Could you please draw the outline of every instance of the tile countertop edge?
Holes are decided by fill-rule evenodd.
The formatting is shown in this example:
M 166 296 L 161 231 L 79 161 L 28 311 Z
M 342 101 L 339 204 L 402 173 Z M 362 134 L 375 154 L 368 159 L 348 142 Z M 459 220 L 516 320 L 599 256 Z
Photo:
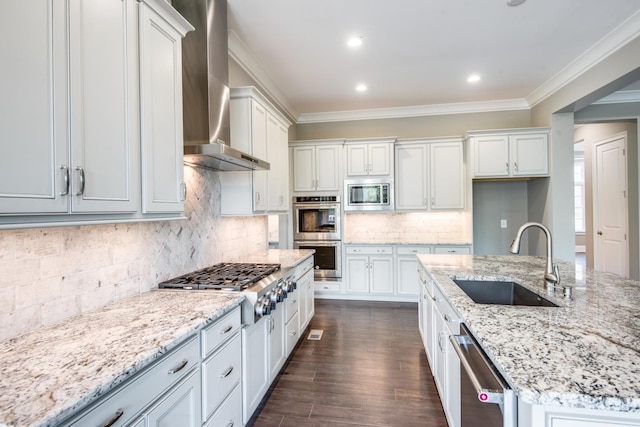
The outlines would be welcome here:
M 78 390 L 63 390 L 62 396 L 56 396 L 61 390 L 51 388 L 57 385 L 55 378 L 50 380 L 40 395 L 29 396 L 34 402 L 36 414 L 25 414 L 19 410 L 30 410 L 29 403 L 25 399 L 19 400 L 14 406 L 24 405 L 28 408 L 7 408 L 0 398 L 0 426 L 21 426 L 25 425 L 46 427 L 58 425 L 76 412 L 90 406 L 95 400 L 103 396 L 156 361 L 162 356 L 180 345 L 202 328 L 210 324 L 241 304 L 244 296 L 239 294 L 226 292 L 216 293 L 215 302 L 204 305 L 214 307 L 211 312 L 204 315 L 193 315 L 186 318 L 183 326 L 175 329 L 172 333 L 158 341 L 154 339 L 153 344 L 134 352 L 127 362 L 105 374 L 102 370 L 102 366 L 98 362 L 99 369 L 95 370 L 95 378 L 87 387 L 85 377 Z M 175 301 L 175 298 L 165 298 L 172 294 L 187 294 L 180 291 L 164 290 L 152 290 L 152 291 L 116 302 L 97 310 L 39 330 L 0 343 L 0 355 L 6 352 L 8 346 L 15 342 L 18 347 L 22 341 L 39 341 L 34 335 L 51 333 L 52 335 L 65 336 L 65 329 L 81 329 L 88 318 L 108 314 L 111 309 L 116 316 L 121 308 L 129 305 L 144 304 L 142 300 L 149 299 L 155 303 L 160 299 Z M 38 408 L 37 402 L 52 401 L 46 408 Z M 12 384 L 7 387 L 2 385 L 4 378 L 0 380 L 0 390 L 11 389 Z M 88 363 L 86 369 L 92 369 L 94 364 Z M 24 369 L 32 375 L 33 369 Z M 65 364 L 71 366 L 76 361 Z M 0 372 L 4 371 L 0 363 Z
M 493 306 L 476 304 L 459 288 L 451 280 L 451 276 L 474 278 L 498 278 L 515 280 L 532 289 L 536 287 L 530 285 L 530 277 L 513 270 L 508 274 L 504 274 L 504 270 L 489 270 L 484 267 L 476 269 L 475 259 L 486 263 L 494 258 L 504 266 L 505 257 L 485 257 L 458 255 L 418 255 L 419 261 L 431 274 L 437 287 L 441 290 L 449 303 L 456 309 L 487 355 L 524 403 L 536 405 L 548 405 L 620 412 L 640 413 L 640 394 L 608 395 L 588 394 L 588 390 L 577 392 L 564 390 L 560 392 L 553 390 L 553 384 L 548 384 L 550 378 L 567 372 L 542 372 L 539 381 L 532 386 L 522 381 L 522 372 L 515 372 L 520 368 L 514 364 L 505 366 L 510 356 L 509 351 L 501 348 L 502 341 L 485 332 L 491 328 L 486 328 L 482 322 L 490 317 L 494 327 L 499 324 L 514 341 L 512 325 L 500 325 L 499 316 L 510 309 L 503 306 Z M 629 283 L 629 280 L 612 275 L 590 271 L 581 285 L 570 270 L 564 283 L 576 286 L 586 286 L 591 277 L 600 280 L 598 286 L 603 284 L 602 277 L 611 282 Z M 611 346 L 618 343 L 604 335 L 595 333 L 586 327 L 579 331 L 578 338 L 595 339 L 601 345 Z M 544 258 L 519 256 L 523 264 L 536 262 L 541 266 L 539 273 L 536 266 L 535 274 L 544 272 Z M 539 309 L 543 316 L 551 316 L 548 307 L 525 307 L 519 314 L 530 314 L 532 309 Z M 562 363 L 557 361 L 539 360 L 540 366 L 544 365 L 553 369 L 553 363 Z M 560 261 L 561 273 L 574 265 Z M 619 348 L 638 353 L 636 349 L 623 343 Z M 533 324 L 540 319 L 533 318 L 521 320 L 523 324 Z M 630 381 L 626 378 L 614 377 L 602 381 Z M 549 300 L 565 305 L 564 300 L 546 296 Z M 580 368 L 565 366 L 565 371 L 579 370 Z M 526 353 L 530 348 L 523 344 L 521 352 Z M 577 307 L 568 307 L 568 312 L 579 311 Z M 479 315 L 480 310 L 487 311 L 485 316 Z M 508 257 L 513 262 L 517 263 L 516 257 Z M 544 295 L 541 287 L 536 292 Z M 542 328 L 541 336 L 548 332 Z M 512 308 L 514 314 L 519 308 Z M 600 379 L 596 374 L 592 374 L 596 379 Z M 508 314 L 503 317 L 508 321 Z M 577 338 L 574 333 L 570 338 Z M 610 375 L 609 371 L 602 375 Z

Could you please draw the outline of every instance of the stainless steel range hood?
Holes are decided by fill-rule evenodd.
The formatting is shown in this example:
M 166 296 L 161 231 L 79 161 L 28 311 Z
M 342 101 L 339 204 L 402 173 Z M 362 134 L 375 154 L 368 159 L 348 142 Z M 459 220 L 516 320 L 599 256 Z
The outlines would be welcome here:
M 195 27 L 195 31 L 189 32 L 182 42 L 183 81 L 184 164 L 220 171 L 269 170 L 270 163 L 230 147 L 229 91 L 227 21 L 227 0 L 172 0 L 173 6 Z

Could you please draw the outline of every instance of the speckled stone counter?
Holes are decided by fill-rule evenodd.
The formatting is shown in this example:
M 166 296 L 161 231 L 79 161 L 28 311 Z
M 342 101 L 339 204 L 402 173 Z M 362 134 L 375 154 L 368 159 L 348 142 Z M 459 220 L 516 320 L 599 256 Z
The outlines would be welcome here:
M 292 268 L 303 261 L 307 258 L 313 255 L 314 251 L 307 249 L 271 249 L 261 252 L 257 252 L 241 257 L 240 259 L 230 260 L 228 261 L 237 262 L 264 263 L 270 263 L 281 264 L 281 268 L 284 269 Z
M 565 262 L 559 262 L 562 285 L 572 285 L 574 299 L 564 300 L 561 288 L 549 296 L 543 287 L 544 258 L 522 256 L 418 255 L 419 261 L 425 266 L 447 298 L 462 317 L 487 354 L 515 391 L 520 399 L 526 403 L 627 412 L 640 412 L 640 283 L 611 274 L 601 273 Z M 514 280 L 555 302 L 561 307 L 537 307 L 476 304 L 452 281 L 452 277 L 463 279 L 507 279 Z
M 157 290 L 120 301 L 93 312 L 0 343 L 0 426 L 54 426 L 77 409 L 107 392 L 191 336 L 200 328 L 211 323 L 241 303 L 244 297 L 241 293 L 223 292 Z

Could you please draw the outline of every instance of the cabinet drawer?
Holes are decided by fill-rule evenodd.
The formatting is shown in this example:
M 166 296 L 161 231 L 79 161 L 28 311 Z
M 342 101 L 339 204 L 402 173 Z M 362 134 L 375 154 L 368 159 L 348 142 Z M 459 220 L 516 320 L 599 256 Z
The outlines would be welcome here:
M 445 323 L 452 333 L 457 334 L 459 333 L 459 324 L 462 320 L 458 313 L 455 310 L 449 302 L 444 296 L 441 290 L 436 286 L 433 287 L 434 295 L 435 307 L 440 314 L 443 318 Z
M 228 427 L 232 426 L 237 427 L 242 427 L 242 397 L 239 383 L 229 396 L 222 404 L 218 410 L 213 416 L 209 422 L 205 424 L 205 427 L 214 427 L 223 426 Z
M 210 416 L 240 381 L 241 377 L 241 359 L 242 361 L 240 336 L 238 333 L 233 339 L 226 344 L 216 353 L 209 359 L 202 364 L 202 384 L 203 418 L 206 419 Z
M 299 313 L 296 313 L 291 320 L 287 323 L 286 328 L 286 335 L 285 340 L 287 356 L 289 355 L 295 346 L 299 339 L 300 332 L 299 329 Z
M 437 246 L 434 250 L 435 255 L 436 254 L 470 254 L 471 252 L 470 248 L 468 247 L 462 246 L 458 247 L 448 246 Z
M 314 264 L 314 260 L 313 255 L 305 260 L 300 264 L 296 267 L 295 277 L 297 281 L 298 280 L 308 271 L 312 269 L 313 269 Z
M 289 293 L 286 299 L 284 300 L 285 304 L 285 323 L 289 322 L 292 317 L 299 311 L 299 306 L 300 302 L 299 299 L 301 292 L 299 286 L 295 292 Z
M 210 354 L 221 344 L 234 335 L 241 327 L 241 318 L 240 309 L 238 306 L 236 309 L 219 319 L 213 324 L 205 329 L 201 332 L 202 344 L 202 358 L 206 358 Z
M 375 255 L 382 254 L 393 255 L 393 248 L 390 246 L 346 246 L 346 254 L 369 255 Z
M 315 292 L 336 292 L 336 293 L 340 292 L 340 284 L 338 283 L 316 282 L 314 284 L 314 288 Z
M 431 251 L 431 247 L 425 246 L 398 246 L 396 250 L 398 255 L 407 255 L 424 254 L 428 254 L 432 253 Z
M 151 403 L 160 395 L 188 374 L 199 362 L 197 337 L 193 337 L 186 343 L 166 356 L 159 362 L 124 387 L 115 392 L 93 408 L 72 422 L 69 426 L 79 427 L 88 426 L 106 425 L 117 416 L 116 414 L 122 413 L 116 421 L 109 425 L 116 427 L 123 425 Z

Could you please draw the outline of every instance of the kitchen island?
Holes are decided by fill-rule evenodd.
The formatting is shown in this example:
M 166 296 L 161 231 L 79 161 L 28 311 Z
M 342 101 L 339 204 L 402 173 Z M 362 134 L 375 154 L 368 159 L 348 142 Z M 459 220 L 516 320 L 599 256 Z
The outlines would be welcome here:
M 602 273 L 564 262 L 558 262 L 562 282 L 558 290 L 550 294 L 543 288 L 544 258 L 520 256 L 418 255 L 419 261 L 443 295 L 467 326 L 495 366 L 518 396 L 518 420 L 520 426 L 541 425 L 557 426 L 590 425 L 640 425 L 640 283 L 611 274 Z M 476 304 L 453 282 L 451 278 L 478 280 L 513 280 L 555 303 L 560 307 L 543 307 Z M 572 299 L 563 298 L 562 286 L 572 286 Z

